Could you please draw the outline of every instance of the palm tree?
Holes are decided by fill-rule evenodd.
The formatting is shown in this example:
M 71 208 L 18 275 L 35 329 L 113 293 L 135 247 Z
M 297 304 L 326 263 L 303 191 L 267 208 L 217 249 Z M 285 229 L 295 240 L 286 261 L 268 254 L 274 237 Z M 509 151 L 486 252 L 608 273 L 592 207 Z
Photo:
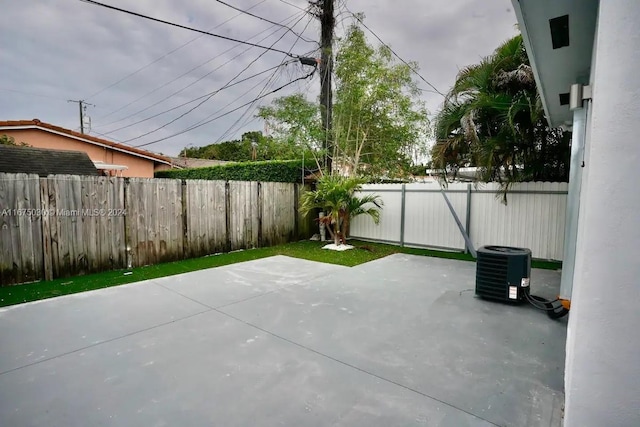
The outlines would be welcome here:
M 350 222 L 353 217 L 364 214 L 368 215 L 378 224 L 383 203 L 377 195 L 369 195 L 358 197 L 354 195 L 360 189 L 364 181 L 358 178 L 335 175 L 324 175 L 318 180 L 316 190 L 307 192 L 302 195 L 299 210 L 304 216 L 313 210 L 319 208 L 327 212 L 324 221 L 327 228 L 336 245 L 344 242 L 348 234 Z
M 568 176 L 569 135 L 558 129 L 550 129 L 544 117 L 544 112 L 521 36 L 517 36 L 504 43 L 491 55 L 485 58 L 479 63 L 465 68 L 459 72 L 455 83 L 449 92 L 436 119 L 436 144 L 432 150 L 434 165 L 444 171 L 455 174 L 459 167 L 474 166 L 479 168 L 477 179 L 481 181 L 496 181 L 502 184 L 505 196 L 511 183 L 526 180 L 567 180 Z

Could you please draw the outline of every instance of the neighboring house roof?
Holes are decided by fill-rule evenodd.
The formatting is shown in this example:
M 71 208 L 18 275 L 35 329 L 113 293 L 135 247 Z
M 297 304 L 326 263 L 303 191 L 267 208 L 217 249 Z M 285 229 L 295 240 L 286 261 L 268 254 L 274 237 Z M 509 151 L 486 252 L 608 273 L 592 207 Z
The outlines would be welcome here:
M 85 152 L 54 150 L 17 146 L 0 145 L 0 172 L 7 173 L 24 173 L 37 174 L 42 177 L 54 174 L 87 175 L 98 176 L 98 172 L 94 164 Z
M 224 164 L 233 163 L 228 161 L 205 159 L 196 158 L 174 157 L 170 157 L 171 160 L 174 166 L 181 168 L 200 168 L 205 167 L 216 166 Z
M 5 121 L 0 121 L 0 130 L 13 129 L 37 129 L 83 141 L 87 143 L 110 148 L 114 150 L 124 152 L 139 157 L 145 158 L 153 161 L 170 165 L 172 164 L 171 159 L 167 157 L 134 147 L 100 138 L 87 134 L 80 133 L 75 131 L 46 123 L 34 118 L 33 120 Z

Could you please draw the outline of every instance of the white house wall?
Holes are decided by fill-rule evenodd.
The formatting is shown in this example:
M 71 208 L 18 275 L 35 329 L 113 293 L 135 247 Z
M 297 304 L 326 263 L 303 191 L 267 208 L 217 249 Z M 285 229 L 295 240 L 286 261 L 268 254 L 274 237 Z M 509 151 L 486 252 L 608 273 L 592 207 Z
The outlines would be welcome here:
M 640 65 L 640 3 L 636 0 L 600 1 L 595 59 L 592 75 L 593 96 L 587 135 L 587 155 L 583 178 L 573 291 L 567 341 L 565 427 L 616 426 L 640 426 L 640 310 L 637 305 L 640 300 L 640 264 L 638 260 L 640 239 L 640 143 L 640 81 L 637 76 Z

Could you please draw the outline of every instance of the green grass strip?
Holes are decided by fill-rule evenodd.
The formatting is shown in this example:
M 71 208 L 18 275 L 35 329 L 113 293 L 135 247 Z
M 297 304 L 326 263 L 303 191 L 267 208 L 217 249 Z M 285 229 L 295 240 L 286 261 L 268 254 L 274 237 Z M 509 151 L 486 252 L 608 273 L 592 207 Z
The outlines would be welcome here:
M 351 267 L 393 254 L 399 253 L 469 261 L 474 261 L 471 255 L 462 253 L 410 248 L 377 243 L 358 241 L 348 241 L 357 249 L 341 252 L 321 249 L 328 242 L 302 241 L 271 247 L 246 250 L 136 268 L 129 270 L 119 270 L 12 286 L 0 287 L 0 307 L 108 287 L 226 265 L 278 255 L 282 255 L 309 260 Z M 561 268 L 561 263 L 557 262 L 533 260 L 532 264 L 533 268 L 554 269 Z

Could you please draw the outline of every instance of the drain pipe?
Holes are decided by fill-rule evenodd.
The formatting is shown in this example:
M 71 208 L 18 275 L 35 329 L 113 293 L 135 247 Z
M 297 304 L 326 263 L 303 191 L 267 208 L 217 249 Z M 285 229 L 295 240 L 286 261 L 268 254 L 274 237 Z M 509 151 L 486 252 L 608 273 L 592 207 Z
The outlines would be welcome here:
M 465 229 L 462 224 L 449 199 L 441 185 L 441 192 L 450 211 L 465 241 L 466 247 L 469 252 L 473 257 L 475 259 L 477 259 L 477 253 L 471 240 Z

